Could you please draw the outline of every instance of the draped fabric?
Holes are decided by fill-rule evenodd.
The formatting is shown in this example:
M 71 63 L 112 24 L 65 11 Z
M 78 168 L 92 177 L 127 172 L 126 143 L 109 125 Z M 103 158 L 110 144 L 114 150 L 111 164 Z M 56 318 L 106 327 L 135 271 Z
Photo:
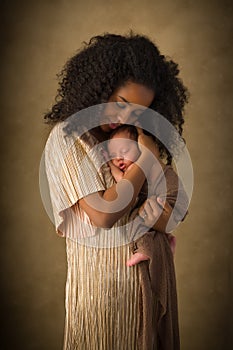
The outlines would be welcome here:
M 141 238 L 132 243 L 132 251 L 142 253 L 149 257 L 149 260 L 141 262 L 138 266 L 140 283 L 139 308 L 140 320 L 139 324 L 138 343 L 139 349 L 168 350 L 180 350 L 180 345 L 178 319 L 178 314 L 175 271 L 173 258 L 170 246 L 166 235 L 157 231 L 151 231 L 142 236 Z
M 101 152 L 101 147 L 91 133 L 86 132 L 86 139 L 81 137 L 67 137 L 64 131 L 64 122 L 60 122 L 53 128 L 48 139 L 45 150 L 45 162 L 56 229 L 57 233 L 66 238 L 67 266 L 66 297 L 65 302 L 66 313 L 63 350 L 153 350 L 158 349 L 177 350 L 179 346 L 159 347 L 156 340 L 157 334 L 157 321 L 158 302 L 156 292 L 144 282 L 150 280 L 149 270 L 146 266 L 147 262 L 133 267 L 127 267 L 126 262 L 132 253 L 132 246 L 129 239 L 133 225 L 129 224 L 129 214 L 125 215 L 110 229 L 101 229 L 92 225 L 89 218 L 77 204 L 75 214 L 71 207 L 81 199 L 89 194 L 107 189 L 114 183 L 108 166 L 104 162 Z M 162 261 L 157 261 L 158 265 L 163 264 L 165 258 L 169 260 L 168 268 L 172 266 L 173 262 L 171 254 L 165 254 L 161 257 Z M 167 314 L 166 309 L 171 300 L 167 300 L 163 313 Z M 147 303 L 148 319 L 144 320 L 147 314 L 143 314 Z M 150 343 L 144 340 L 147 336 L 151 337 Z M 172 267 L 172 280 L 174 281 L 174 267 Z M 146 324 L 150 330 L 149 333 L 144 330 Z M 166 286 L 175 288 L 175 283 Z M 163 241 L 159 241 L 162 246 Z
M 124 225 L 128 220 L 127 215 L 117 222 L 118 224 L 107 230 L 97 228 L 91 225 L 89 218 L 79 207 L 75 214 L 69 208 L 79 200 L 87 195 L 110 187 L 113 182 L 108 166 L 102 166 L 101 153 L 95 139 L 88 133 L 88 142 L 84 142 L 81 138 L 75 140 L 71 137 L 67 137 L 63 130 L 63 123 L 59 123 L 53 129 L 46 144 L 45 155 L 46 169 L 55 220 L 56 232 L 66 238 L 67 266 L 66 297 L 65 303 L 66 313 L 63 350 L 130 350 L 137 349 L 137 337 L 139 324 L 138 305 L 138 299 L 140 287 L 138 268 L 130 268 L 125 265 L 131 254 L 130 244 L 125 244 L 126 229 Z M 95 152 L 91 152 L 92 147 L 96 145 Z
M 67 254 L 68 268 L 66 290 L 66 316 L 65 331 L 64 350 L 129 350 L 138 349 L 139 308 L 138 301 L 140 290 L 138 267 L 132 269 L 128 268 L 125 264 L 131 253 L 128 246 L 125 245 L 120 247 L 100 249 L 81 245 L 72 240 L 67 239 Z

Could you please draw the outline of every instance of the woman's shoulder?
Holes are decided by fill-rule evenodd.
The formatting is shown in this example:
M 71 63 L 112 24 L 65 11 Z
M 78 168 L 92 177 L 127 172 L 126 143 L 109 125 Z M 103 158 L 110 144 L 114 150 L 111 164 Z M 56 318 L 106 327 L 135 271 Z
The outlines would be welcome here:
M 67 130 L 65 121 L 61 121 L 54 125 L 50 133 L 46 143 L 46 149 L 49 150 L 53 147 L 53 150 L 60 149 L 66 149 L 74 147 L 72 146 L 78 147 L 78 145 L 82 146 L 81 145 L 80 135 L 77 133 L 73 133 L 75 132 L 69 133 Z
M 63 126 L 64 126 L 63 122 L 59 122 L 55 124 L 51 130 L 46 143 L 46 147 L 48 148 L 50 144 L 53 144 L 59 141 L 61 142 L 61 141 L 64 137 L 64 133 Z

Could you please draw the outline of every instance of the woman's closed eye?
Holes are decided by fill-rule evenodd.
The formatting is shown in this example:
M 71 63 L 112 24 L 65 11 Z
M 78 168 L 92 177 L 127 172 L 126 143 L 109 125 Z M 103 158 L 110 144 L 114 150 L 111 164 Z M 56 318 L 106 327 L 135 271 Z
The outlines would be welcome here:
M 123 109 L 126 108 L 126 103 L 125 102 L 121 102 L 117 101 L 116 104 L 119 108 Z

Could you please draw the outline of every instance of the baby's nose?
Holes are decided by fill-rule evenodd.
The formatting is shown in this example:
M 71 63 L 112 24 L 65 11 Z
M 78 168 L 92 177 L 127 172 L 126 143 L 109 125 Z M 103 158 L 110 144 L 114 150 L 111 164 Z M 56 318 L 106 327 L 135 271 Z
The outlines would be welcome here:
M 117 155 L 116 159 L 119 161 L 123 159 L 123 156 L 121 155 Z

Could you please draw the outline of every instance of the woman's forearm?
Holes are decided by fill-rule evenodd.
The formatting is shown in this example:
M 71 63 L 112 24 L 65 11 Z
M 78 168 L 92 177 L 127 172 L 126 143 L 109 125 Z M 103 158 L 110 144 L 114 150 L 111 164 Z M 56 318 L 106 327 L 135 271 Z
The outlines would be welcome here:
M 153 163 L 151 154 L 148 152 L 144 152 L 125 175 L 123 179 L 118 182 L 105 191 L 92 194 L 78 201 L 81 208 L 86 212 L 90 219 L 96 226 L 101 227 L 109 228 L 113 226 L 115 222 L 119 220 L 130 208 L 135 201 L 150 170 Z

